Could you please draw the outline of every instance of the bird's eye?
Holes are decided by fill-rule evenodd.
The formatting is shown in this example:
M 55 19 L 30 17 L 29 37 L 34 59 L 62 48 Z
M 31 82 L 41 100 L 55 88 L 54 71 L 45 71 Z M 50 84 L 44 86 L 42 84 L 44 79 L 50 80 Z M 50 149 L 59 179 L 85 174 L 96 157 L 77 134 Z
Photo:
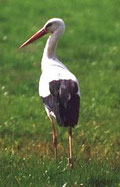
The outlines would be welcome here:
M 52 23 L 48 23 L 46 26 L 46 29 L 52 26 Z

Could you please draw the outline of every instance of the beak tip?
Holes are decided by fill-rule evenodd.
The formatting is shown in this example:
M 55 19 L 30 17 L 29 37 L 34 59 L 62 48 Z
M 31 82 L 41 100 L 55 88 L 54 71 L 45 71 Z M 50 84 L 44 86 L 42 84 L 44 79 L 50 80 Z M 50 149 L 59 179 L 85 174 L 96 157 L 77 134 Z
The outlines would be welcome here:
M 22 44 L 19 48 L 20 49 L 22 49 L 23 48 Z
M 21 49 L 27 45 L 25 43 L 23 44 L 18 48 Z

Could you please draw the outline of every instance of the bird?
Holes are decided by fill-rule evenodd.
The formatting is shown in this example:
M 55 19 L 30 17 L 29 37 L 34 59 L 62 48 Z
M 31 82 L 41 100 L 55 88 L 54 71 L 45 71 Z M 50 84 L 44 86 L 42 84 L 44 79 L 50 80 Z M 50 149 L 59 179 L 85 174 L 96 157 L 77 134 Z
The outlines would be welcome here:
M 65 25 L 64 21 L 60 18 L 52 18 L 47 21 L 43 27 L 19 47 L 22 48 L 33 42 L 39 38 L 47 34 L 49 34 L 44 50 L 41 62 L 41 68 L 42 72 L 40 77 L 39 86 L 39 94 L 41 98 L 45 108 L 47 114 L 49 119 L 50 119 L 52 130 L 52 137 L 55 155 L 56 160 L 57 158 L 57 135 L 55 127 L 55 120 L 56 120 L 59 126 L 68 128 L 68 135 L 69 153 L 69 157 L 68 161 L 70 167 L 73 167 L 73 163 L 72 142 L 72 128 L 78 123 L 80 108 L 80 89 L 79 85 L 78 80 L 74 74 L 59 60 L 56 54 L 57 45 L 60 38 L 63 34 L 65 29 Z

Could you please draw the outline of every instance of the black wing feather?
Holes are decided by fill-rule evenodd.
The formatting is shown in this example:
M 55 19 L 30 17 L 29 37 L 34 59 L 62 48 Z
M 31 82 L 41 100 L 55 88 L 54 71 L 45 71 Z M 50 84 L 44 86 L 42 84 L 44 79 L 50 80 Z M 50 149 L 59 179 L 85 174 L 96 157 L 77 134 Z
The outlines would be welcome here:
M 65 127 L 70 126 L 74 127 L 77 124 L 79 115 L 80 99 L 79 95 L 77 94 L 78 90 L 78 86 L 76 82 L 72 80 L 56 80 L 49 83 L 49 87 L 51 94 L 48 96 L 44 98 L 42 97 L 43 102 L 49 110 L 50 111 L 51 111 L 55 114 L 58 124 Z

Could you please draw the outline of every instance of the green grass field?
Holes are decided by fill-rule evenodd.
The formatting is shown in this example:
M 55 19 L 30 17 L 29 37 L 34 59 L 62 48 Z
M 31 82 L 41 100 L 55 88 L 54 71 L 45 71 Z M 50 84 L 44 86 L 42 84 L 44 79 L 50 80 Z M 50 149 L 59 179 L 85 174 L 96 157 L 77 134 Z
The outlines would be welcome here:
M 0 187 L 11 187 L 15 186 L 26 187 L 75 187 L 83 186 L 98 187 L 115 187 L 120 186 L 120 141 L 119 137 L 120 129 L 120 2 L 117 0 L 103 0 L 99 1 L 95 0 L 77 0 L 73 1 L 65 0 L 58 1 L 52 0 L 35 1 L 31 0 L 11 0 L 1 0 L 0 3 Z M 38 86 L 40 73 L 40 63 L 47 36 L 22 50 L 18 49 L 21 44 L 39 29 L 40 29 L 47 20 L 53 17 L 60 17 L 66 22 L 66 30 L 59 43 L 57 53 L 60 59 L 77 77 L 79 81 L 81 90 L 81 106 L 79 123 L 73 130 L 74 157 L 75 165 L 73 171 L 67 166 L 68 162 L 68 144 L 67 129 L 61 128 L 56 124 L 59 144 L 58 145 L 58 160 L 54 161 L 54 155 L 51 138 L 51 127 L 38 94 Z

